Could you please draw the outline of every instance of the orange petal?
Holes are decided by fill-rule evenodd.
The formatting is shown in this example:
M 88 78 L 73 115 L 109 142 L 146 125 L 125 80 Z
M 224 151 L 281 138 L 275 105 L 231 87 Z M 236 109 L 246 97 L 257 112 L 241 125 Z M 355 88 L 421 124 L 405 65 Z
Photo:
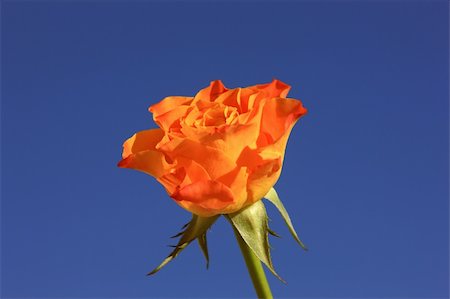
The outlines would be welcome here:
M 272 79 L 274 80 L 270 83 L 266 84 L 262 84 L 253 86 L 253 88 L 255 88 L 259 90 L 264 92 L 268 98 L 277 97 L 285 98 L 291 88 L 291 86 L 283 82 L 276 79 Z
M 295 123 L 298 119 L 296 112 L 294 112 L 286 117 L 277 120 L 276 116 L 272 116 L 276 119 L 271 123 L 271 125 L 279 129 L 268 132 L 264 132 L 263 126 L 267 130 L 271 130 L 271 127 L 267 128 L 267 124 L 263 123 L 259 137 L 255 148 L 248 147 L 244 148 L 237 160 L 237 165 L 248 168 L 252 171 L 269 161 L 273 161 L 279 159 L 284 160 L 285 151 L 288 139 Z M 263 119 L 266 117 L 263 114 Z M 276 135 L 274 137 L 270 134 Z M 286 129 L 285 126 L 289 126 Z M 271 120 L 267 121 L 270 123 Z
M 155 177 L 160 177 L 170 168 L 170 164 L 166 160 L 164 154 L 156 150 L 155 149 L 156 144 L 161 140 L 164 135 L 164 131 L 160 129 L 152 129 L 139 132 L 135 134 L 124 143 L 123 148 L 123 159 L 119 162 L 118 166 L 124 168 L 132 168 L 146 173 Z
M 171 196 L 174 199 L 183 207 L 196 214 L 202 216 L 210 216 L 220 214 L 223 209 L 235 201 L 231 189 L 220 182 L 211 180 L 201 180 L 180 189 Z
M 187 159 L 182 157 L 177 157 L 177 158 L 174 164 L 174 168 L 170 169 L 170 171 L 157 179 L 165 188 L 168 194 L 170 195 L 174 194 L 177 190 L 193 183 L 194 182 L 204 180 L 210 180 L 211 178 L 203 167 L 199 164 L 192 160 Z
M 157 178 L 157 181 L 163 185 L 169 195 L 173 194 L 177 190 L 184 180 L 186 180 L 186 173 L 185 168 L 182 167 L 177 169 L 172 169 L 161 176 Z
M 232 89 L 220 95 L 216 100 L 216 101 L 224 104 L 228 106 L 236 107 L 240 113 L 244 113 L 248 112 L 250 106 L 251 108 L 250 100 L 252 96 L 256 96 L 258 90 L 254 88 L 235 88 L 237 89 Z
M 190 159 L 188 159 L 181 157 L 177 157 L 176 162 L 177 160 L 177 165 L 184 168 L 186 173 L 186 177 L 180 185 L 181 188 L 193 183 L 193 182 L 205 180 L 210 180 L 211 178 L 205 169 L 198 163 Z
M 239 108 L 239 113 L 245 113 L 252 109 L 255 105 L 257 103 L 263 99 L 278 97 L 286 97 L 291 87 L 288 85 L 276 79 L 274 79 L 271 83 L 256 85 L 248 87 L 232 89 L 225 93 L 223 93 L 214 101 L 222 102 L 227 105 Z
M 171 97 L 167 97 L 165 98 L 161 101 L 149 107 L 149 111 L 154 114 L 154 118 L 158 116 L 168 112 L 182 105 L 189 105 L 192 101 L 193 97 L 172 96 Z
M 247 186 L 248 194 L 248 204 L 255 202 L 263 198 L 276 183 L 281 173 L 282 161 L 281 157 L 278 159 L 270 160 L 259 166 L 255 169 L 251 173 L 248 178 Z
M 148 150 L 146 151 L 142 151 L 135 154 L 132 154 L 127 157 L 119 162 L 118 166 L 122 168 L 129 168 L 144 172 L 156 178 L 160 177 L 167 173 L 171 166 L 166 160 L 164 155 L 160 152 L 152 150 Z
M 175 107 L 167 112 L 159 115 L 154 114 L 154 120 L 163 130 L 167 132 L 171 127 L 172 126 L 177 123 L 179 124 L 180 118 L 182 118 L 187 112 L 190 108 L 189 106 L 185 105 L 180 105 L 182 106 Z
M 262 198 L 276 182 L 280 176 L 282 164 L 284 159 L 287 142 L 293 127 L 298 118 L 306 112 L 299 101 L 275 98 L 268 101 L 264 107 L 261 133 L 258 140 L 258 146 L 253 149 L 248 147 L 243 150 L 237 162 L 238 165 L 247 167 L 250 172 L 247 185 L 248 195 L 248 202 L 252 203 Z
M 239 210 L 243 207 L 247 200 L 247 187 L 248 175 L 247 168 L 243 167 L 236 167 L 234 170 L 223 176 L 217 179 L 217 180 L 221 182 L 231 189 L 234 196 L 234 202 L 230 205 L 225 208 L 220 214 L 226 214 L 235 212 Z
M 207 132 L 199 134 L 200 133 L 195 134 L 197 130 L 190 130 L 186 127 L 181 130 L 192 139 L 204 145 L 215 148 L 224 153 L 233 161 L 236 161 L 239 157 L 244 149 L 248 146 L 252 148 L 256 148 L 258 137 L 260 133 L 261 119 L 262 110 L 263 106 L 260 106 L 245 115 L 237 116 L 237 122 L 240 122 L 227 127 L 224 127 L 223 130 L 217 130 L 211 134 Z
M 199 101 L 213 101 L 220 95 L 228 90 L 219 79 L 211 82 L 209 86 L 199 91 L 196 95 L 193 101 L 193 103 L 195 103 Z
M 220 150 L 203 144 L 193 140 L 180 138 L 175 138 L 159 148 L 173 159 L 177 159 L 177 157 L 181 157 L 193 160 L 203 167 L 212 179 L 215 179 L 231 171 L 235 168 L 236 164 L 227 154 Z
M 250 88 L 245 88 L 241 89 L 238 95 L 238 99 L 240 110 L 241 113 L 245 113 L 252 109 L 253 107 L 254 99 L 256 98 L 258 93 L 257 90 Z
M 275 113 L 279 116 L 272 116 L 275 120 L 270 124 L 274 127 L 277 127 L 280 132 L 265 124 L 264 120 L 266 116 L 263 113 L 263 122 L 264 126 L 262 126 L 261 131 L 260 139 L 258 139 L 258 146 L 256 151 L 261 159 L 266 161 L 269 160 L 274 160 L 279 158 L 283 161 L 288 140 L 291 132 L 298 119 L 306 113 L 306 109 L 302 106 L 300 101 L 289 99 L 283 99 L 289 102 L 294 109 L 284 108 L 286 109 L 280 109 Z M 267 104 L 264 109 L 276 109 L 276 107 L 280 105 L 277 101 L 280 99 L 274 99 L 270 102 L 275 103 L 274 108 Z M 279 117 L 278 122 L 275 118 Z M 269 119 L 267 123 L 270 123 Z M 273 112 L 277 110 L 272 110 Z
M 240 101 L 244 104 L 241 104 L 242 112 L 250 111 L 256 107 L 261 101 L 277 97 L 281 97 L 282 98 L 286 97 L 290 89 L 290 86 L 278 80 L 274 79 L 271 83 L 252 86 L 242 89 L 245 90 L 250 90 L 254 92 L 249 94 L 248 93 L 248 98 Z M 247 106 L 243 105 L 246 103 Z
M 297 100 L 292 99 L 278 98 L 270 98 L 265 103 L 264 110 L 262 114 L 261 129 L 262 136 L 266 138 L 268 137 L 263 134 L 267 134 L 275 141 L 285 134 L 286 131 L 302 116 L 308 111 L 303 107 L 301 102 Z
M 239 95 L 242 89 L 240 88 L 234 88 L 236 89 L 231 89 L 226 91 L 222 93 L 216 98 L 214 102 L 216 103 L 220 103 L 225 105 L 228 106 L 239 108 L 240 104 L 239 103 Z
M 162 139 L 164 135 L 164 131 L 160 129 L 153 129 L 141 131 L 135 134 L 130 138 L 123 143 L 123 151 L 122 156 L 125 160 L 129 155 L 137 153 L 142 151 L 149 150 L 154 150 L 157 143 Z
M 257 139 L 259 132 L 259 122 L 251 123 L 245 125 L 239 125 L 232 127 L 226 128 L 224 131 L 202 136 L 200 136 L 199 142 L 209 147 L 214 148 L 224 153 L 233 161 L 237 161 L 245 147 L 248 145 L 255 148 Z

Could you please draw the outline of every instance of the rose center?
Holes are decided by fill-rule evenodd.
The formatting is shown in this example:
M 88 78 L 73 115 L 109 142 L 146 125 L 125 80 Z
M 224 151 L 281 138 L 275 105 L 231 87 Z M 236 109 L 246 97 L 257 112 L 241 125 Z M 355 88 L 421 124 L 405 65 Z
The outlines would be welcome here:
M 218 127 L 224 125 L 229 125 L 235 122 L 239 114 L 237 108 L 229 106 L 221 105 L 216 105 L 207 109 L 202 113 L 201 117 L 196 120 L 194 124 L 197 127 Z

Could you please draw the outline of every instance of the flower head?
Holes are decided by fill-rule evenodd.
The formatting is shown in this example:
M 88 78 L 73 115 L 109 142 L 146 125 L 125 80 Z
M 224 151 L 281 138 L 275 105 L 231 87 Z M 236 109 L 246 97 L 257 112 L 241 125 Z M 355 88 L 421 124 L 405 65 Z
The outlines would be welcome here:
M 217 215 L 234 213 L 263 198 L 275 184 L 280 175 L 287 141 L 292 128 L 296 122 L 307 111 L 299 100 L 287 98 L 290 86 L 276 79 L 269 83 L 242 88 L 228 89 L 218 80 L 211 82 L 209 87 L 202 89 L 193 97 L 171 96 L 148 108 L 159 128 L 142 131 L 135 134 L 124 143 L 123 158 L 119 163 L 120 167 L 136 169 L 155 177 L 164 187 L 170 196 L 182 207 L 198 216 L 209 217 Z

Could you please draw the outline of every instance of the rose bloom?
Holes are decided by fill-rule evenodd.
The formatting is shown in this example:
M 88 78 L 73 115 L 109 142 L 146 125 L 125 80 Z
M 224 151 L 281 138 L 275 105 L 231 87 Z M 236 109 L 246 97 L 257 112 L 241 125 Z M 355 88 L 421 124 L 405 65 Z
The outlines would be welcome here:
M 205 217 L 235 212 L 263 198 L 278 180 L 281 172 L 287 141 L 294 124 L 307 111 L 299 100 L 286 98 L 291 86 L 275 79 L 270 83 L 241 88 L 228 89 L 218 80 L 211 82 L 209 87 L 202 89 L 193 97 L 171 96 L 148 108 L 160 128 L 141 131 L 129 138 L 123 145 L 123 158 L 119 163 L 119 167 L 130 168 L 144 172 L 156 178 L 164 187 L 170 196 L 183 208 L 195 214 Z

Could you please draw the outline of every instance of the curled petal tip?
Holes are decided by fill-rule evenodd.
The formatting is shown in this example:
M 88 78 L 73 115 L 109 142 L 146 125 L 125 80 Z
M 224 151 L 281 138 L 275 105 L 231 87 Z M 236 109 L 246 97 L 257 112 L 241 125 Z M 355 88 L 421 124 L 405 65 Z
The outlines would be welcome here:
M 121 168 L 126 168 L 129 162 L 129 158 L 127 158 L 129 157 L 125 158 L 118 162 L 117 166 Z
M 271 83 L 275 85 L 276 86 L 285 87 L 290 87 L 288 88 L 292 87 L 288 84 L 276 78 L 273 78 Z
M 222 81 L 220 80 L 214 80 L 210 82 L 210 86 L 213 87 L 218 87 L 225 88 L 225 87 Z
M 307 108 L 305 108 L 301 103 L 300 106 L 298 110 L 296 112 L 296 114 L 295 112 L 297 118 L 298 118 L 307 114 L 308 112 Z

